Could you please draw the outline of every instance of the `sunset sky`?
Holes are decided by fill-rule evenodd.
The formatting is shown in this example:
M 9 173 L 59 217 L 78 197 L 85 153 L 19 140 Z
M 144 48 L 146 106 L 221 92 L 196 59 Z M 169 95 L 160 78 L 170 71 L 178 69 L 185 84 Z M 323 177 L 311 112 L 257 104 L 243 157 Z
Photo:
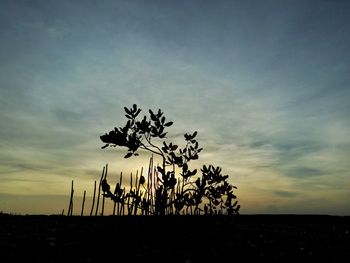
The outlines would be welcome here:
M 125 123 L 123 107 L 135 103 L 145 111 L 161 108 L 174 124 L 169 131 L 169 137 L 179 141 L 183 133 L 197 130 L 199 143 L 204 149 L 194 167 L 212 163 L 222 167 L 224 173 L 230 175 L 230 182 L 238 187 L 236 193 L 242 208 L 241 213 L 288 213 L 350 215 L 350 1 L 335 0 L 245 1 L 160 1 L 112 0 L 108 1 L 40 0 L 34 1 L 0 0 L 0 211 L 12 213 L 59 213 L 68 206 L 70 183 L 74 179 L 77 196 L 82 196 L 84 190 L 91 196 L 94 180 L 98 180 L 103 166 L 109 162 L 111 183 L 117 180 L 120 171 L 127 174 L 147 165 L 148 153 L 132 159 L 122 159 L 126 149 L 101 149 L 100 135 Z

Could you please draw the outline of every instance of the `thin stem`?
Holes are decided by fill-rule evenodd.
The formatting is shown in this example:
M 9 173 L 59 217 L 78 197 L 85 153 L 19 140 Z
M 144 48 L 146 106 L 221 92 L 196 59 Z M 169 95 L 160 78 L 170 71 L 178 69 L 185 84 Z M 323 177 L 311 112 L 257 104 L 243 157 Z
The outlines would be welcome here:
M 90 215 L 91 217 L 94 209 L 95 200 L 96 190 L 96 179 L 94 182 L 94 192 L 93 196 L 92 205 L 90 213 Z
M 70 216 L 72 216 L 73 208 L 73 202 L 74 190 L 73 185 L 74 181 L 72 179 L 71 188 L 71 193 L 69 206 L 67 215 Z
M 81 216 L 83 216 L 84 210 L 85 200 L 86 194 L 86 190 L 84 190 L 83 199 L 82 203 Z
M 158 152 L 153 150 L 149 148 L 143 144 L 141 144 L 140 148 L 143 149 L 147 150 L 155 154 L 159 155 L 163 157 L 163 155 Z
M 157 149 L 158 149 L 159 153 L 163 156 L 164 159 L 164 155 L 162 150 L 157 146 L 151 143 L 151 139 L 150 138 L 148 139 L 146 135 L 145 138 L 150 145 L 151 146 Z
M 97 201 L 95 213 L 95 216 L 97 216 L 98 212 L 99 204 L 100 196 L 102 181 L 104 177 L 105 167 L 103 167 L 103 169 L 102 174 L 100 179 L 98 192 Z

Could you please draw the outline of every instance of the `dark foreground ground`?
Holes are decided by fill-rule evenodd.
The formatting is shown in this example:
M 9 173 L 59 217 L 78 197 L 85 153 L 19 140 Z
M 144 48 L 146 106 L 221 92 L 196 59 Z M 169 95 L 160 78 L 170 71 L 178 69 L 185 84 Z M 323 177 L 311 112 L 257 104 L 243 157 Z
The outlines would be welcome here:
M 235 218 L 223 217 L 207 217 L 203 216 L 195 217 L 186 216 L 150 217 L 71 217 L 49 216 L 11 216 L 1 215 L 0 220 L 0 262 L 157 262 L 318 262 L 350 262 L 350 217 L 314 216 L 292 216 L 264 215 L 240 216 Z

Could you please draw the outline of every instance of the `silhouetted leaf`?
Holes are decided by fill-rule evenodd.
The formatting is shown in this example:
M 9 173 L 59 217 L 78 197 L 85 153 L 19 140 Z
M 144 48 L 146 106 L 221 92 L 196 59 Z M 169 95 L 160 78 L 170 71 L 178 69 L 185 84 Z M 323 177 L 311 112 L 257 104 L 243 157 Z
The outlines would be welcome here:
M 188 170 L 188 166 L 186 162 L 183 166 L 183 171 L 185 174 Z
M 141 109 L 138 109 L 136 113 L 135 112 L 134 117 L 137 117 L 141 111 Z
M 139 183 L 142 185 L 145 183 L 145 178 L 146 177 L 142 176 L 141 175 Z
M 101 184 L 102 188 L 102 191 L 105 192 L 106 192 L 110 191 L 110 185 L 108 184 L 106 179 L 103 179 Z
M 151 109 L 149 110 L 150 116 L 152 121 L 157 121 L 157 119 L 155 115 Z
M 108 144 L 105 145 L 100 148 L 104 149 L 110 145 Z
M 159 134 L 159 138 L 165 138 L 165 137 L 167 133 L 168 132 L 164 133 L 160 135 Z
M 134 154 L 132 152 L 128 152 L 124 157 L 124 158 L 128 158 L 132 156 Z
M 171 148 L 172 151 L 174 151 L 179 147 L 177 145 L 173 145 Z
M 165 123 L 164 126 L 169 127 L 174 124 L 173 123 L 172 121 Z
M 164 174 L 164 169 L 162 167 L 158 166 L 157 165 L 157 170 L 162 174 Z
M 195 183 L 198 188 L 200 188 L 200 178 L 197 178 L 197 179 Z
M 131 115 L 131 111 L 126 107 L 124 107 L 125 112 L 130 115 Z

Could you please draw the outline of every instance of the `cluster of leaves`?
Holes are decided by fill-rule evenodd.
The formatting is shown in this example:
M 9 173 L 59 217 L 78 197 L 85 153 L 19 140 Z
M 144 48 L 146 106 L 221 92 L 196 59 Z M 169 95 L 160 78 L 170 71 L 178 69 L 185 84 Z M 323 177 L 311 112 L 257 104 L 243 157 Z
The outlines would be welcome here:
M 106 144 L 101 148 L 105 148 L 109 146 L 113 147 L 120 146 L 127 147 L 128 151 L 124 158 L 128 158 L 134 155 L 138 155 L 137 150 L 140 149 L 145 149 L 157 154 L 161 154 L 160 149 L 151 142 L 152 138 L 165 138 L 167 133 L 165 129 L 173 124 L 173 122 L 165 122 L 165 117 L 163 116 L 163 112 L 159 109 L 157 113 L 153 113 L 153 111 L 149 109 L 150 116 L 148 119 L 145 115 L 141 121 L 136 119 L 142 110 L 138 108 L 135 103 L 131 108 L 123 107 L 126 113 L 125 115 L 128 120 L 124 127 L 115 128 L 107 134 L 100 136 L 101 140 Z
M 160 174 L 159 179 L 160 183 L 155 190 L 154 210 L 156 214 L 162 215 L 174 210 L 177 215 L 184 209 L 189 209 L 195 214 L 203 213 L 208 214 L 215 214 L 225 210 L 227 214 L 238 214 L 239 207 L 237 201 L 233 202 L 236 198 L 232 191 L 237 188 L 230 185 L 227 181 L 228 175 L 221 175 L 221 168 L 210 165 L 209 167 L 204 166 L 201 170 L 202 174 L 196 180 L 192 179 L 197 173 L 197 169 L 190 170 L 189 166 L 189 162 L 197 160 L 202 149 L 196 139 L 197 132 L 190 134 L 184 134 L 185 146 L 181 148 L 177 145 L 165 141 L 159 142 L 159 140 L 166 138 L 167 133 L 166 129 L 172 125 L 172 121 L 167 122 L 160 108 L 156 113 L 149 109 L 149 116 L 145 116 L 140 120 L 137 118 L 141 112 L 135 103 L 131 108 L 124 108 L 127 121 L 124 127 L 115 128 L 111 131 L 100 137 L 105 144 L 102 148 L 119 146 L 127 148 L 127 154 L 123 157 L 127 158 L 138 155 L 138 149 L 146 150 L 162 158 L 162 165 L 157 167 L 157 172 Z M 115 202 L 124 203 L 126 199 L 132 198 L 136 207 L 151 209 L 152 204 L 147 197 L 147 201 L 139 191 L 140 186 L 133 192 L 126 194 L 121 190 L 121 186 L 117 185 L 115 193 L 111 193 L 107 186 L 105 189 L 105 196 L 109 197 Z M 175 177 L 175 166 L 180 169 L 179 178 Z M 203 203 L 203 199 L 208 200 L 203 209 L 199 206 Z M 158 139 L 158 144 L 153 141 Z

